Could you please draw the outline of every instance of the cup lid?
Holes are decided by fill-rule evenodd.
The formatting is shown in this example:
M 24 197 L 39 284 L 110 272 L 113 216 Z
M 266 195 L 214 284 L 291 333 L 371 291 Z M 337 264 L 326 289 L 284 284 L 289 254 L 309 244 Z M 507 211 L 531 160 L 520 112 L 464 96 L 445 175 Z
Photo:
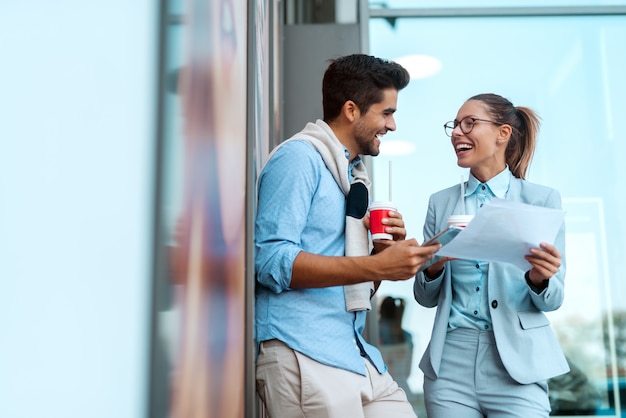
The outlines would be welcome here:
M 474 215 L 451 215 L 448 217 L 448 221 L 458 221 L 456 222 L 463 221 L 469 221 L 473 219 Z
M 368 208 L 369 210 L 376 209 L 388 209 L 397 210 L 396 205 L 389 201 L 375 201 L 370 204 Z

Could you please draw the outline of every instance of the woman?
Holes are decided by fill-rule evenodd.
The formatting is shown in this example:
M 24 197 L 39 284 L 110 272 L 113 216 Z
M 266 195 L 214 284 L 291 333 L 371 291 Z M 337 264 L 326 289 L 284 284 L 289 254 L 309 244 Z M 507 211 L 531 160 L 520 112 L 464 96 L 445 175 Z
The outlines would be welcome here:
M 424 396 L 429 418 L 448 417 L 547 417 L 550 412 L 547 379 L 568 372 L 569 367 L 544 312 L 558 309 L 563 302 L 565 266 L 564 259 L 564 227 L 561 227 L 554 244 L 542 243 L 525 257 L 533 267 L 526 272 L 509 263 L 442 258 L 417 275 L 414 287 L 415 299 L 424 307 L 438 306 L 431 340 L 420 363 L 424 376 Z M 458 166 L 470 169 L 469 179 L 465 185 L 464 206 L 468 214 L 475 214 L 483 204 L 495 197 L 551 208 L 561 208 L 560 194 L 556 190 L 524 180 L 534 152 L 539 119 L 532 109 L 514 106 L 509 100 L 494 94 L 482 94 L 469 98 L 459 110 L 455 120 L 444 125 L 457 156 Z M 460 184 L 433 194 L 430 198 L 424 229 L 424 238 L 428 239 L 446 226 L 448 215 L 461 214 Z

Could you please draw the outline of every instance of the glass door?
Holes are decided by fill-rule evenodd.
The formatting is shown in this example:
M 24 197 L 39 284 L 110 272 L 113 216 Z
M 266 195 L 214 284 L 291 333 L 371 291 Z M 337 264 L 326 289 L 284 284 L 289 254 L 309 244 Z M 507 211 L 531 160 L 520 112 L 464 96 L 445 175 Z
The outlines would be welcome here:
M 626 219 L 620 214 L 626 210 L 626 166 L 622 163 L 626 142 L 621 132 L 620 118 L 626 111 L 626 48 L 626 18 L 624 14 L 482 16 L 469 14 L 457 15 L 451 10 L 438 16 L 374 17 L 369 20 L 369 52 L 374 55 L 396 60 L 406 65 L 413 75 L 411 83 L 400 93 L 396 118 L 398 130 L 385 136 L 380 155 L 373 159 L 374 199 L 386 199 L 391 195 L 405 219 L 409 236 L 423 241 L 422 229 L 430 194 L 467 179 L 467 171 L 458 167 L 449 139 L 444 133 L 443 124 L 454 118 L 458 109 L 467 98 L 480 93 L 496 93 L 508 98 L 516 105 L 532 107 L 543 118 L 536 152 L 527 180 L 559 189 L 566 214 L 567 273 L 565 302 L 558 311 L 548 314 L 573 371 L 549 382 L 553 415 L 619 416 L 626 388 L 626 287 L 624 280 L 626 252 Z M 421 372 L 418 363 L 429 341 L 435 310 L 421 307 L 414 301 L 411 280 L 404 282 L 384 282 L 377 294 L 380 311 L 381 347 L 393 375 L 405 388 L 419 415 L 424 416 Z M 383 335 L 384 325 L 395 315 L 396 340 Z

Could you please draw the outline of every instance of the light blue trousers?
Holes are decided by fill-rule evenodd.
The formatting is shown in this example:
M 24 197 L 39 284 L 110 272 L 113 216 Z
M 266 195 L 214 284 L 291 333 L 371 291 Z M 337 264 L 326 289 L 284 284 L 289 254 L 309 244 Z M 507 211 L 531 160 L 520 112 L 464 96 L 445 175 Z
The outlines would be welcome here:
M 432 380 L 425 376 L 424 381 L 424 395 L 428 418 L 502 418 L 506 417 L 533 418 L 545 418 L 549 416 L 550 408 L 547 383 L 543 381 L 531 384 L 521 384 L 512 379 L 504 367 L 498 353 L 492 332 L 467 329 L 457 329 L 447 333 L 438 379 Z

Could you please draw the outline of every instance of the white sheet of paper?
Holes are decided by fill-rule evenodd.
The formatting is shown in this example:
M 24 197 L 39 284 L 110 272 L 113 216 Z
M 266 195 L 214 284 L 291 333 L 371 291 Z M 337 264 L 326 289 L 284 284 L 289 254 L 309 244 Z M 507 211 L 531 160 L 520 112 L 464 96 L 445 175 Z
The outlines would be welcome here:
M 464 259 L 488 261 L 497 261 L 511 263 L 525 271 L 531 269 L 531 264 L 524 258 L 532 247 L 539 247 L 539 242 L 545 242 L 553 244 L 557 234 L 564 220 L 565 210 L 547 208 L 495 198 L 478 210 L 474 218 L 458 236 L 438 251 L 436 255 Z

